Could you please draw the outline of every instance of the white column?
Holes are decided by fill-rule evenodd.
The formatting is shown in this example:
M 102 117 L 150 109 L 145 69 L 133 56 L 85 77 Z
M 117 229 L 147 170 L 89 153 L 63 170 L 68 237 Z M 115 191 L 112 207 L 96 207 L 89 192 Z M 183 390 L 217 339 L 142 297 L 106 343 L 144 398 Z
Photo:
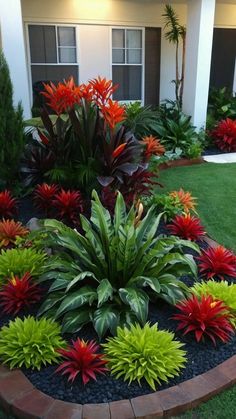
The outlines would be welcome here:
M 0 0 L 0 20 L 1 40 L 2 48 L 10 70 L 10 74 L 13 86 L 14 104 L 16 105 L 21 100 L 24 111 L 24 118 L 31 118 L 30 99 L 26 57 L 23 30 L 23 26 L 21 4 L 21 0 Z
M 205 126 L 207 110 L 211 60 L 214 21 L 215 5 L 215 0 L 188 0 L 187 32 L 186 43 L 186 57 L 185 80 L 183 99 L 183 111 L 192 116 L 192 123 L 199 129 Z

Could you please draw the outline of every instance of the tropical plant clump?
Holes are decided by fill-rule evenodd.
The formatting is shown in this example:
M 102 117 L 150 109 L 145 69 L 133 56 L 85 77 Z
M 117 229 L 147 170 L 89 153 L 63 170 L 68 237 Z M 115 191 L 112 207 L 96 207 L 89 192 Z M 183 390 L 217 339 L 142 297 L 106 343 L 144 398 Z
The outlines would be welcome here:
M 34 304 L 38 302 L 42 298 L 40 287 L 35 283 L 34 283 L 29 272 L 27 272 L 20 278 L 16 276 L 11 279 L 0 288 L 0 296 L 1 300 L 0 305 L 4 313 L 16 315 L 20 311 L 25 308 L 28 309 Z
M 236 98 L 230 89 L 224 87 L 219 89 L 215 88 L 211 88 L 209 92 L 208 106 L 207 125 L 207 129 L 213 129 L 216 124 L 220 121 L 229 118 L 236 119 Z
M 236 277 L 236 257 L 231 251 L 227 249 L 222 246 L 218 246 L 215 248 L 211 248 L 211 247 L 206 250 L 202 250 L 202 254 L 198 258 L 199 262 L 199 267 L 200 273 L 202 277 L 208 279 L 213 277 L 217 277 L 223 281 L 226 277 Z
M 92 322 L 97 334 L 101 337 L 108 331 L 115 333 L 118 325 L 132 324 L 135 320 L 144 325 L 147 319 L 150 294 L 174 304 L 183 297 L 189 291 L 179 277 L 186 272 L 197 276 L 197 267 L 191 255 L 184 254 L 181 248 L 193 248 L 198 251 L 198 247 L 190 242 L 171 237 L 156 236 L 156 232 L 161 216 L 156 217 L 155 209 L 151 208 L 142 220 L 140 210 L 132 207 L 128 213 L 122 196 L 118 193 L 113 217 L 102 205 L 94 190 L 90 222 L 84 216 L 80 217 L 83 234 L 70 228 L 55 220 L 46 220 L 44 224 L 50 236 L 50 246 L 60 254 L 48 264 L 47 269 L 41 280 L 53 280 L 48 296 L 39 313 L 41 315 L 49 311 L 57 319 L 61 319 L 64 332 L 76 332 L 86 323 Z
M 7 247 L 10 245 L 14 245 L 16 241 L 19 237 L 24 237 L 28 235 L 29 231 L 28 229 L 23 226 L 20 222 L 17 222 L 13 220 L 3 220 L 4 221 L 0 221 L 0 247 Z
M 96 374 L 104 374 L 108 369 L 106 366 L 107 362 L 103 354 L 99 353 L 100 348 L 95 341 L 86 342 L 78 338 L 76 341 L 72 341 L 72 345 L 70 347 L 69 345 L 64 349 L 59 349 L 58 352 L 65 360 L 56 370 L 56 372 L 69 375 L 68 379 L 72 384 L 76 378 L 81 374 L 82 381 L 85 386 L 91 379 L 96 380 Z
M 177 215 L 168 226 L 167 226 L 171 234 L 175 235 L 184 239 L 194 241 L 202 239 L 202 237 L 206 234 L 202 225 L 201 224 L 200 219 L 196 217 L 189 214 L 186 214 L 182 215 Z
M 1 328 L 0 333 L 0 358 L 3 363 L 8 365 L 10 369 L 25 367 L 40 370 L 42 366 L 54 363 L 58 363 L 60 356 L 58 350 L 65 347 L 65 342 L 61 336 L 61 328 L 57 323 L 50 319 L 43 318 L 37 319 L 31 316 L 21 319 L 17 317 L 14 321 L 10 321 L 8 325 Z
M 204 295 L 206 296 L 209 295 L 215 300 L 219 300 L 223 302 L 228 309 L 232 315 L 232 317 L 230 320 L 232 324 L 236 327 L 236 284 L 225 281 L 218 282 L 214 280 L 210 280 L 206 282 L 204 281 L 199 283 L 195 283 L 193 287 L 191 288 L 191 292 L 199 298 Z
M 10 278 L 17 276 L 22 277 L 28 271 L 32 277 L 36 277 L 43 273 L 46 261 L 47 255 L 43 252 L 38 251 L 33 248 L 23 248 L 21 249 L 14 249 L 2 250 L 0 254 L 0 283 L 4 283 Z
M 190 192 L 186 191 L 184 191 L 181 187 L 180 190 L 170 192 L 169 195 L 177 200 L 182 204 L 184 213 L 188 213 L 192 211 L 192 212 L 196 212 L 196 198 L 192 196 Z
M 154 390 L 156 389 L 156 383 L 167 382 L 171 378 L 179 374 L 181 369 L 184 368 L 186 360 L 186 352 L 182 348 L 184 345 L 174 339 L 174 334 L 164 330 L 158 330 L 157 323 L 152 326 L 148 323 L 142 327 L 138 324 L 134 324 L 129 328 L 117 328 L 117 335 L 113 338 L 109 338 L 106 343 L 102 345 L 105 351 L 105 355 L 108 360 L 108 366 L 111 370 L 111 373 L 118 378 L 122 377 L 130 383 L 137 380 L 140 386 L 142 379 L 146 380 L 150 387 Z
M 6 190 L 0 192 L 0 219 L 5 218 L 5 219 L 10 218 L 14 218 L 16 215 L 18 210 L 17 205 L 17 201 L 12 195 L 10 191 Z
M 177 304 L 176 308 L 181 312 L 174 315 L 172 319 L 180 321 L 177 327 L 177 330 L 183 330 L 184 336 L 188 333 L 193 332 L 197 342 L 199 342 L 207 337 L 210 338 L 214 345 L 216 345 L 216 338 L 220 339 L 223 343 L 229 341 L 234 329 L 230 321 L 232 317 L 227 306 L 221 300 L 214 300 L 211 294 L 207 296 L 203 295 L 198 299 L 194 294 L 192 297 Z
M 210 134 L 216 145 L 219 149 L 225 152 L 235 152 L 236 150 L 236 120 L 233 120 L 229 118 L 224 119 L 226 120 L 221 120 L 216 127 Z

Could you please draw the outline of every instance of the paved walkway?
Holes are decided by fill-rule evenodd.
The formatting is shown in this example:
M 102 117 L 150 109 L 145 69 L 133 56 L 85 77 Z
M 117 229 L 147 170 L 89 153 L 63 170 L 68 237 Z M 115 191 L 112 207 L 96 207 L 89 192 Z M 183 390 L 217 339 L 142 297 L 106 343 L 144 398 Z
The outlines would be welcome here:
M 221 164 L 226 163 L 236 163 L 236 153 L 225 153 L 223 154 L 211 155 L 207 156 L 203 156 L 204 161 L 212 163 L 223 163 Z

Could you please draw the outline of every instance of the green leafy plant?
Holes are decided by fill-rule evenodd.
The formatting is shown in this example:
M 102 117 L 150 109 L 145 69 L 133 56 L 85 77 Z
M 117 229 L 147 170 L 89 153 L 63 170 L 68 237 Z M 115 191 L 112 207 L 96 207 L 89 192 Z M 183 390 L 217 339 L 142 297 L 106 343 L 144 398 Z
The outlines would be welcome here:
M 59 350 L 66 346 L 66 342 L 61 338 L 61 328 L 57 323 L 50 319 L 43 318 L 38 320 L 30 316 L 23 319 L 17 318 L 13 321 L 10 321 L 9 325 L 3 326 L 0 332 L 0 359 L 12 369 L 24 366 L 28 368 L 36 369 L 40 370 L 43 365 L 57 363 L 60 358 Z
M 20 249 L 11 249 L 4 251 L 3 249 L 0 254 L 0 282 L 4 282 L 14 276 L 23 276 L 28 271 L 32 277 L 39 276 L 43 271 L 47 256 L 44 252 L 39 252 L 32 248 L 25 248 Z
M 123 124 L 132 132 L 133 132 L 136 138 L 140 139 L 146 136 L 150 135 L 155 132 L 155 128 L 158 123 L 159 119 L 159 113 L 150 106 L 142 106 L 139 102 L 135 102 L 126 106 L 126 119 Z
M 163 330 L 158 330 L 157 323 L 152 326 L 148 323 L 142 328 L 139 324 L 131 325 L 130 329 L 126 328 L 118 328 L 116 337 L 108 339 L 106 343 L 102 345 L 104 349 L 106 358 L 112 374 L 118 378 L 124 376 L 124 380 L 131 382 L 135 380 L 141 385 L 141 379 L 145 379 L 154 391 L 156 388 L 156 383 L 161 384 L 161 381 L 168 382 L 168 379 L 178 375 L 186 362 L 186 352 L 182 348 L 183 344 L 175 340 L 173 333 Z
M 182 214 L 184 213 L 183 206 L 178 198 L 179 197 L 174 197 L 169 194 L 162 194 L 158 195 L 153 195 L 149 198 L 147 198 L 145 202 L 148 207 L 152 206 L 153 205 L 155 206 L 158 213 L 163 212 L 163 216 L 165 220 L 165 221 L 169 221 L 173 219 L 176 215 Z
M 188 292 L 188 288 L 178 278 L 183 274 L 191 273 L 196 276 L 197 272 L 196 265 L 191 255 L 183 254 L 182 248 L 190 247 L 197 250 L 198 246 L 174 237 L 155 236 L 161 215 L 157 217 L 153 206 L 141 221 L 141 213 L 137 214 L 133 206 L 128 213 L 122 195 L 118 193 L 113 218 L 100 202 L 97 193 L 93 191 L 91 218 L 89 222 L 82 214 L 80 217 L 83 234 L 73 230 L 55 220 L 45 220 L 44 225 L 51 234 L 51 247 L 60 252 L 56 260 L 52 259 L 47 268 L 47 273 L 43 275 L 42 280 L 55 279 L 50 288 L 48 297 L 40 309 L 39 315 L 50 311 L 50 315 L 62 319 L 63 332 L 74 332 L 78 330 L 85 324 L 92 321 L 95 329 L 101 338 L 109 329 L 113 334 L 119 324 L 129 324 L 136 320 L 143 324 L 147 321 L 149 297 L 162 298 L 173 304 L 180 299 Z
M 208 295 L 212 296 L 214 300 L 218 300 L 222 301 L 228 308 L 233 317 L 230 318 L 231 323 L 236 327 L 236 284 L 225 281 L 218 282 L 213 280 L 210 280 L 206 282 L 195 283 L 195 285 L 191 288 L 191 292 L 193 292 L 196 296 L 200 297 L 204 295 L 206 296 Z
M 21 154 L 23 150 L 25 141 L 23 122 L 23 113 L 22 106 L 19 104 L 15 110 L 13 104 L 13 90 L 8 66 L 2 51 L 0 51 L 0 90 L 1 94 L 0 109 L 0 181 L 0 188 L 10 187 L 14 188 L 19 180 L 19 166 Z
M 221 88 L 211 88 L 209 93 L 208 104 L 208 112 L 207 129 L 213 129 L 217 122 L 223 119 L 229 118 L 236 119 L 236 98 L 230 90 L 225 87 Z

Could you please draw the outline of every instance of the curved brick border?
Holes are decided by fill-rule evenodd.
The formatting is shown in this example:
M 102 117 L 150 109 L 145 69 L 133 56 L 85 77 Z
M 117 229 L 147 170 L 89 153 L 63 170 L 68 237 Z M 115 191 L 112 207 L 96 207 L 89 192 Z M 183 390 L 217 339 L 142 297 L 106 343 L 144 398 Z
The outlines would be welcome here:
M 80 405 L 80 404 L 69 403 L 54 399 L 38 390 L 34 387 L 20 370 L 11 371 L 4 366 L 0 366 L 0 403 L 4 410 L 12 414 L 21 419 L 138 419 L 154 419 L 173 416 L 195 407 L 225 389 L 236 383 L 236 355 L 216 367 L 203 374 L 165 390 L 127 400 L 117 401 L 109 403 Z
M 176 160 L 172 160 L 164 163 L 162 163 L 157 167 L 161 170 L 164 170 L 169 168 L 195 165 L 197 164 L 206 163 L 203 158 L 203 157 L 200 156 L 200 157 L 192 159 L 182 158 Z
M 0 404 L 6 412 L 10 413 L 21 419 L 155 419 L 177 415 L 197 406 L 208 399 L 236 383 L 236 355 L 223 362 L 223 363 L 203 374 L 181 383 L 180 384 L 161 391 L 127 400 L 115 401 L 110 403 L 94 404 L 87 404 L 83 405 L 65 402 L 55 399 L 43 393 L 35 388 L 20 370 L 11 371 L 4 366 L 0 366 Z M 202 163 L 204 162 L 202 158 L 189 160 L 182 159 L 166 164 L 162 165 L 161 169 L 166 169 L 170 167 L 185 166 Z M 219 244 L 207 236 L 205 240 L 211 247 L 215 247 Z

